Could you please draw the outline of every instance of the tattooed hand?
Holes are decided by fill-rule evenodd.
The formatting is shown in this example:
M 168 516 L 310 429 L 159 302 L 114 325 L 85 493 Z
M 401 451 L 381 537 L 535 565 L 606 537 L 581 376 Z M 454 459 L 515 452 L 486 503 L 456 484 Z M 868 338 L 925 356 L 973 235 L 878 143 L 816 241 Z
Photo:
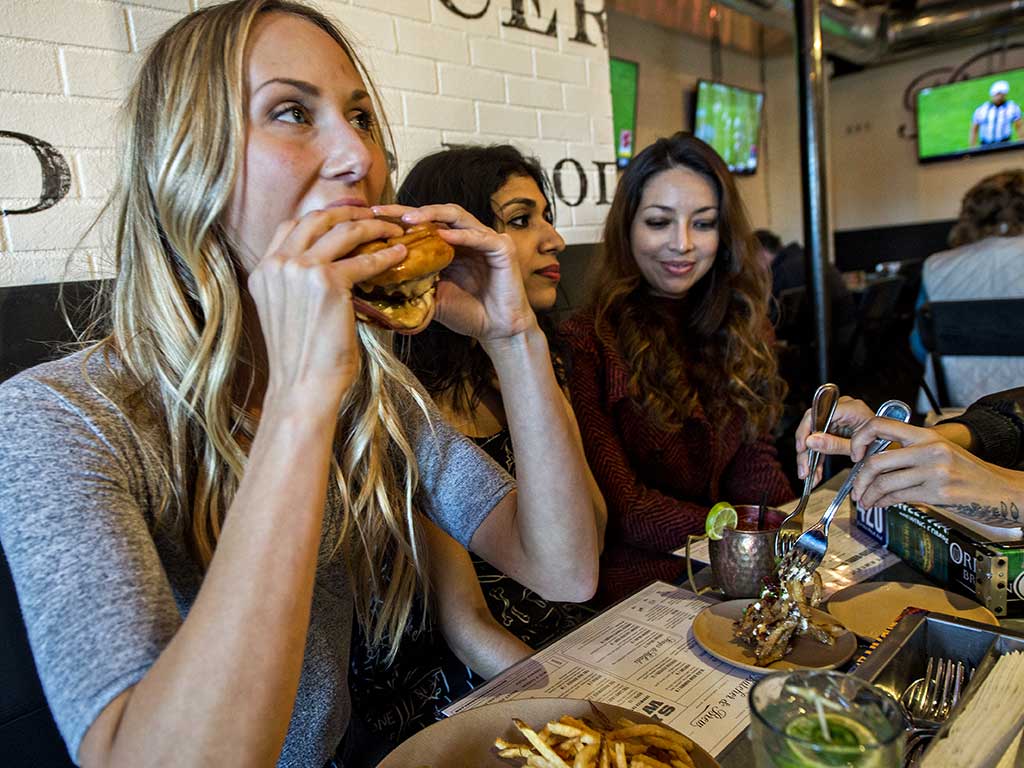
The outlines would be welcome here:
M 969 504 L 944 504 L 939 506 L 967 517 L 989 524 L 1024 523 L 1020 507 L 1016 501 L 1010 500 L 1001 500 L 998 507 L 990 505 L 984 505 L 976 502 Z
M 851 458 L 859 461 L 874 438 L 881 437 L 900 443 L 902 447 L 889 449 L 868 459 L 854 483 L 852 497 L 866 507 L 887 506 L 898 502 L 921 503 L 952 508 L 965 515 L 986 516 L 1006 510 L 1007 520 L 1015 520 L 1014 513 L 1019 517 L 1024 506 L 1024 472 L 1009 470 L 986 463 L 932 429 L 915 427 L 890 419 L 872 418 L 862 425 L 850 440 Z

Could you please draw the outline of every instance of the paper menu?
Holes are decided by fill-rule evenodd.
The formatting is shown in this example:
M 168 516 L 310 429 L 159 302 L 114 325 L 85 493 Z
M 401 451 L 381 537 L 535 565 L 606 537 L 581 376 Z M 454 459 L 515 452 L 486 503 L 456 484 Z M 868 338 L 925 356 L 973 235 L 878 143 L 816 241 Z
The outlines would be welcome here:
M 819 568 L 824 586 L 824 597 L 829 597 L 842 589 L 870 578 L 899 562 L 899 557 L 883 547 L 855 527 L 848 512 L 840 509 L 830 526 L 828 551 L 822 564 Z M 835 489 L 821 488 L 811 493 L 804 514 L 805 529 L 817 522 L 836 494 Z M 710 562 L 707 539 L 694 544 L 691 548 L 691 555 L 694 561 L 706 563 Z M 788 512 L 795 508 L 797 500 L 781 507 L 781 511 Z M 673 553 L 685 558 L 685 547 Z
M 561 697 L 585 699 L 622 706 L 658 719 L 692 738 L 714 756 L 722 752 L 749 724 L 747 695 L 758 675 L 736 669 L 707 655 L 696 644 L 691 631 L 694 616 L 714 601 L 662 582 L 655 582 L 477 689 L 443 711 L 447 716 L 476 706 L 510 699 Z

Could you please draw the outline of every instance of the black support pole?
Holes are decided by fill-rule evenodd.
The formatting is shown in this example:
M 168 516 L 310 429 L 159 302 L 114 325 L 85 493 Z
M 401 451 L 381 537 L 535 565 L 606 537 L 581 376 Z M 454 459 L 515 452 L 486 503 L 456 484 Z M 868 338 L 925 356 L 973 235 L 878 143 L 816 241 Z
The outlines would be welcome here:
M 817 350 L 818 383 L 830 381 L 830 350 L 831 306 L 826 268 L 831 260 L 832 238 L 828 213 L 828 193 L 826 167 L 825 100 L 827 87 L 821 27 L 821 0 L 794 0 L 800 113 L 802 189 L 806 262 L 806 283 L 813 310 Z

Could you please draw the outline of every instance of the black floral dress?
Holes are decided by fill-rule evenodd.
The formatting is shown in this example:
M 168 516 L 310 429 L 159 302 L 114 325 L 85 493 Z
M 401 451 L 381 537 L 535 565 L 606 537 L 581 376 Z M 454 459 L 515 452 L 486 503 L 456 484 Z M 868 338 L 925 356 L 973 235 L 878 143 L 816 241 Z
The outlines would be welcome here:
M 388 645 L 370 646 L 358 622 L 354 622 L 349 669 L 349 686 L 352 704 L 350 723 L 339 751 L 340 763 L 345 768 L 369 768 L 376 765 L 389 752 L 410 736 L 441 718 L 441 710 L 467 693 L 483 681 L 455 656 L 446 643 L 438 627 L 429 617 L 425 626 L 419 626 L 425 605 L 419 600 L 413 608 L 409 623 L 394 661 L 387 665 Z
M 471 553 L 471 557 L 486 600 L 492 614 L 502 626 L 534 649 L 539 649 L 568 632 L 594 615 L 595 611 L 587 605 L 546 601 L 534 592 L 505 575 L 485 561 Z M 489 437 L 472 439 L 501 466 L 515 476 L 515 463 L 510 432 L 506 426 L 502 431 Z
M 395 659 L 389 666 L 386 662 L 387 647 L 371 647 L 357 622 L 354 627 L 350 655 L 349 682 L 352 704 L 350 724 L 339 751 L 339 764 L 347 768 L 371 768 L 405 739 L 439 719 L 443 709 L 484 681 L 455 656 L 446 643 L 439 628 L 429 617 L 425 627 L 419 627 L 424 605 L 417 602 Z M 489 608 L 500 624 L 534 649 L 538 649 L 569 631 L 594 615 L 594 610 L 584 605 L 550 602 L 505 575 L 477 556 L 470 555 Z M 514 477 L 515 466 L 510 433 L 507 428 L 487 438 L 472 439 Z

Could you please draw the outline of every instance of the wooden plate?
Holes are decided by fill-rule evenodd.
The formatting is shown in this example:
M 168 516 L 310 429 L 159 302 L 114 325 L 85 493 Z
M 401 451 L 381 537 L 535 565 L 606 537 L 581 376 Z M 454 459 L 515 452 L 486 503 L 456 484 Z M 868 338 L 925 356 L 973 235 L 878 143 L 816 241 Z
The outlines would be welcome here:
M 745 670 L 761 673 L 805 669 L 835 669 L 851 659 L 857 650 L 857 638 L 852 632 L 846 631 L 837 637 L 833 645 L 828 646 L 807 637 L 800 637 L 794 642 L 792 652 L 782 659 L 767 666 L 758 666 L 752 648 L 735 638 L 733 632 L 734 623 L 741 618 L 745 609 L 754 600 L 748 599 L 739 599 L 711 605 L 700 612 L 695 619 L 693 625 L 694 638 L 700 647 L 715 658 Z M 818 623 L 842 626 L 835 618 L 821 610 L 811 609 L 811 614 Z
M 988 609 L 967 597 L 929 585 L 895 582 L 863 582 L 843 589 L 832 596 L 826 605 L 828 611 L 850 630 L 862 638 L 873 640 L 889 627 L 906 608 L 914 607 L 998 626 L 998 619 Z
M 492 748 L 495 738 L 500 737 L 516 742 L 525 742 L 525 738 L 515 729 L 512 719 L 517 717 L 536 729 L 564 715 L 579 717 L 593 717 L 596 711 L 613 721 L 622 716 L 639 723 L 657 723 L 646 715 L 616 706 L 575 699 L 553 698 L 536 698 L 503 701 L 470 709 L 438 722 L 414 735 L 397 747 L 379 764 L 379 768 L 509 768 L 523 762 L 519 759 L 510 761 L 499 758 Z M 692 757 L 697 768 L 720 768 L 719 763 L 696 744 Z

